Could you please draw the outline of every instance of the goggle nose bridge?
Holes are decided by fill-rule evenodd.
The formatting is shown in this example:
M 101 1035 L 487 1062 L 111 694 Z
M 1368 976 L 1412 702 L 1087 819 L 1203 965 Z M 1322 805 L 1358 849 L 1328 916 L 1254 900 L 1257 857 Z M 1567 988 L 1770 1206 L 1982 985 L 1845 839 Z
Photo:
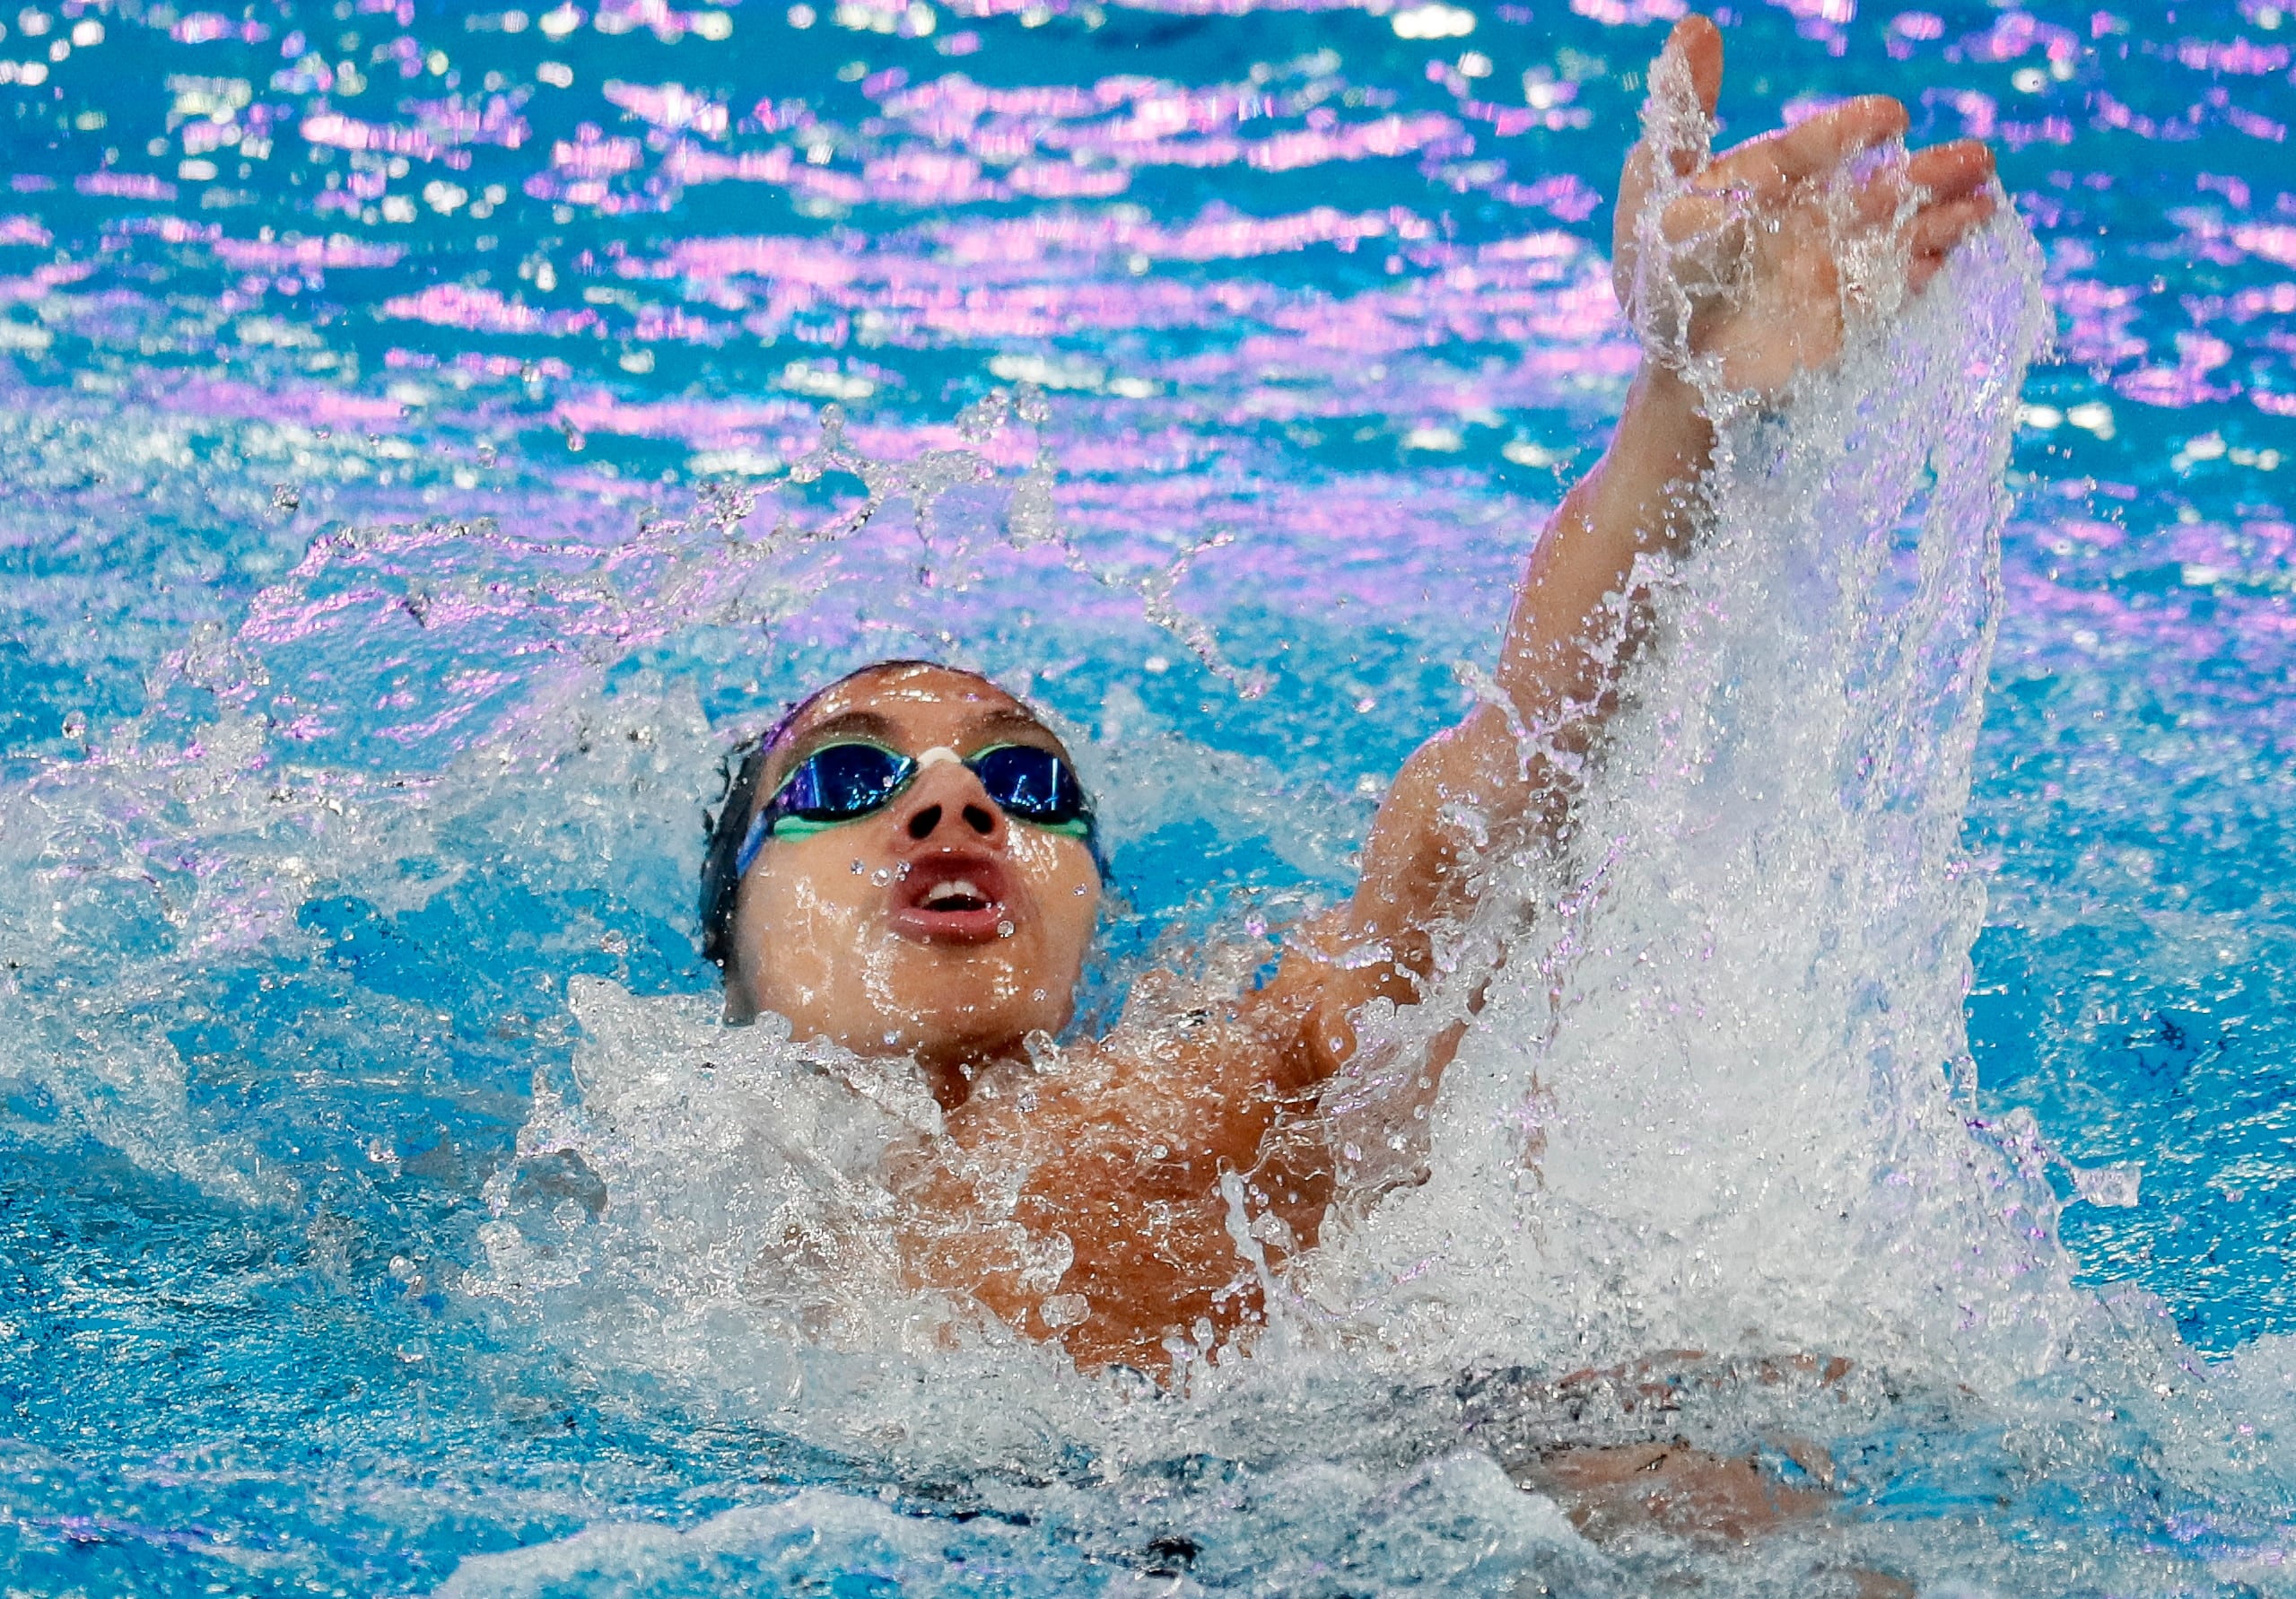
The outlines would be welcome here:
M 937 765 L 964 765 L 963 760 L 955 750 L 947 747 L 933 747 L 922 752 L 916 757 L 908 781 L 912 783 L 927 770 Z M 968 817 L 978 808 L 967 801 L 965 808 Z M 993 830 L 989 826 L 975 826 L 975 830 L 985 833 Z M 937 804 L 933 808 L 937 812 L 939 808 Z M 913 834 L 915 826 L 912 821 L 912 829 Z

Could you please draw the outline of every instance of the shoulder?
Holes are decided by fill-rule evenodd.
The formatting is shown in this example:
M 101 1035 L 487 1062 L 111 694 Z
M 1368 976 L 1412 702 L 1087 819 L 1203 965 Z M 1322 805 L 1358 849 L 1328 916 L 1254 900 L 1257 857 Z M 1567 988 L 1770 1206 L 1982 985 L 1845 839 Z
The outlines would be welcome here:
M 1344 922 L 1337 913 L 1302 925 L 1291 933 L 1275 971 L 1265 982 L 1240 992 L 1164 970 L 1140 979 L 1116 1028 L 1083 1049 L 1106 1082 L 1179 1081 L 1229 1093 L 1289 1100 L 1312 1095 L 1352 1047 L 1352 1035 L 1333 1009 L 1334 1000 L 1344 1005 L 1346 963 L 1340 947 Z

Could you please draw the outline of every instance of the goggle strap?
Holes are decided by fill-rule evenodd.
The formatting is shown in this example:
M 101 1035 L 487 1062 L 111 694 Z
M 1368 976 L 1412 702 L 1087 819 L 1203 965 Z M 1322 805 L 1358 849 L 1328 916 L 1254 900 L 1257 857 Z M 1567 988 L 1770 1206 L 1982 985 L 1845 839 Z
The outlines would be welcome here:
M 755 859 L 773 832 L 771 812 L 760 811 L 745 834 L 736 856 L 735 873 L 737 882 L 746 877 Z

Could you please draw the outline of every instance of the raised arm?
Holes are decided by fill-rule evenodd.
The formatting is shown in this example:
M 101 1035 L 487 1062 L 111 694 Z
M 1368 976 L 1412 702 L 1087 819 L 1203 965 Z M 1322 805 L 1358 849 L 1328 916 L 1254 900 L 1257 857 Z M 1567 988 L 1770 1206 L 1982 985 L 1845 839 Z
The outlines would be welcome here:
M 1119 1360 L 1156 1370 L 1174 1329 L 1183 1344 L 1258 1315 L 1260 1271 L 1316 1242 L 1332 1176 L 1313 1111 L 1321 1083 L 1356 1053 L 1353 1017 L 1375 996 L 1409 1005 L 1428 996 L 1443 931 L 1471 911 L 1489 860 L 1566 835 L 1573 796 L 1647 609 L 1635 568 L 1644 555 L 1680 551 L 1697 537 L 1713 437 L 1700 391 L 1771 394 L 1838 354 L 1843 328 L 1835 218 L 1822 194 L 1845 166 L 1902 133 L 1904 111 L 1890 100 L 1861 100 L 1707 162 L 1698 118 L 1714 107 L 1721 70 L 1719 34 L 1698 18 L 1678 26 L 1653 77 L 1672 83 L 1675 120 L 1653 118 L 1622 178 L 1615 257 L 1621 294 L 1649 351 L 1606 455 L 1567 496 L 1532 552 L 1508 623 L 1488 702 L 1411 756 L 1375 819 L 1355 897 L 1297 941 L 1271 983 L 1233 1009 L 1156 997 L 1153 979 L 1137 987 L 1120 1032 L 1047 1075 L 1016 1067 L 1007 1081 L 982 1081 L 900 1184 L 912 1208 L 902 1245 L 916 1281 L 963 1289 L 1018 1330 L 1060 1334 L 1080 1364 Z M 1902 231 L 1904 288 L 1916 291 L 1991 209 L 1991 162 L 1982 146 L 1960 144 L 1880 165 L 1857 186 L 1856 224 Z M 1455 1034 L 1436 1040 L 1420 1083 L 1431 1085 Z
M 1933 147 L 1899 161 L 1873 156 L 1906 130 L 1904 108 L 1884 96 L 1859 99 L 1707 160 L 1704 142 L 1722 79 L 1721 35 L 1704 17 L 1678 23 L 1652 74 L 1654 109 L 1622 173 L 1614 233 L 1615 284 L 1646 352 L 1607 452 L 1566 497 L 1535 546 L 1514 602 L 1488 703 L 1422 747 L 1402 768 L 1375 822 L 1352 903 L 1317 929 L 1267 991 L 1267 1004 L 1288 1006 L 1308 1023 L 1288 1074 L 1296 1082 L 1338 1068 L 1356 1047 L 1349 1016 L 1374 996 L 1407 1005 L 1426 996 L 1441 931 L 1471 910 L 1489 859 L 1566 838 L 1572 798 L 1647 614 L 1637 560 L 1683 551 L 1698 535 L 1714 437 L 1701 391 L 1771 398 L 1840 353 L 1846 294 L 1917 293 L 1995 204 L 1990 152 L 1974 140 Z M 1845 284 L 1837 268 L 1845 231 L 1894 237 L 1902 283 Z M 1855 172 L 1847 216 L 1829 197 Z

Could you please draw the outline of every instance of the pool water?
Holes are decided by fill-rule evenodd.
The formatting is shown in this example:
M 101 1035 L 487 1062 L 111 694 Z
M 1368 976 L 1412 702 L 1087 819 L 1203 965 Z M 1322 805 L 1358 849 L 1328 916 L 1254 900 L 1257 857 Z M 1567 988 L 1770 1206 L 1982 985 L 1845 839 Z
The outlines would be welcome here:
M 1425 1186 L 1362 1201 L 1251 1360 L 1199 1361 L 1177 1394 L 973 1332 L 910 1340 L 882 1306 L 743 1276 L 773 1200 L 742 1114 L 773 1097 L 773 1040 L 724 1070 L 691 901 L 720 755 L 813 682 L 876 656 L 925 653 L 987 669 L 1066 721 L 1102 801 L 1122 895 L 1087 1009 L 1104 1019 L 1149 964 L 1256 937 L 1340 893 L 1384 782 L 1416 743 L 1466 710 L 1541 520 L 1599 450 L 1637 356 L 1609 287 L 1610 194 L 1670 0 L 1473 4 L 929 0 L 496 10 L 391 0 L 192 7 L 45 2 L 1 15 L 0 385 L 0 1570 L 9 1593 L 259 1593 L 1846 1592 L 1863 1568 L 1942 1594 L 2296 1593 L 2296 716 L 2290 715 L 2296 484 L 2296 14 L 2268 4 L 1883 8 L 1820 0 L 1726 7 L 1725 138 L 1866 89 L 1901 96 L 1919 139 L 1989 138 L 2017 212 L 1856 366 L 1882 402 L 1819 393 L 1783 432 L 1750 421 L 1711 557 L 1676 574 L 1680 630 L 1622 730 L 1618 778 L 1564 904 L 1454 1070 Z M 1593 1546 L 1516 1479 L 1547 1440 L 1639 1437 L 1631 1394 L 1563 1376 L 1694 1342 L 1724 1356 L 1672 1387 L 1667 1430 L 1794 1474 L 1785 1436 L 1823 1441 L 1840 1499 L 1828 1518 L 1743 1549 L 1660 1536 Z M 1804 1350 L 1855 1359 L 1831 1383 L 1791 1365 Z M 2054 344 L 2023 370 L 2036 291 Z

